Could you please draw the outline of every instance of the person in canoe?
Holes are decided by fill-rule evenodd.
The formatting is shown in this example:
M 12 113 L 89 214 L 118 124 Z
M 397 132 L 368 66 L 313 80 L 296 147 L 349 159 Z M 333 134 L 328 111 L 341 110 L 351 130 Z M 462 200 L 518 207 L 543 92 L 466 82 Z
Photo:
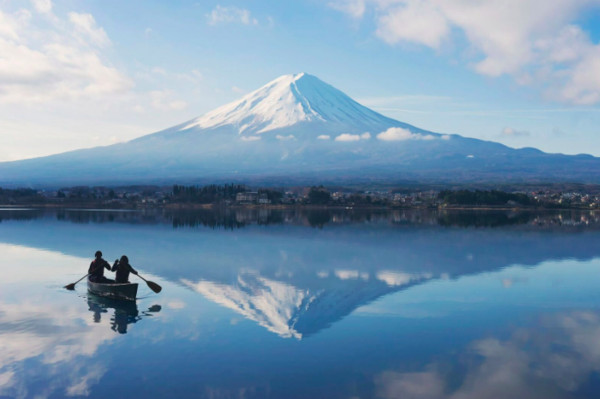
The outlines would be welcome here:
M 91 263 L 88 272 L 90 281 L 98 283 L 102 283 L 107 284 L 114 283 L 114 280 L 108 279 L 104 276 L 104 269 L 111 270 L 111 268 L 108 262 L 102 258 L 102 251 L 96 251 L 95 255 L 95 259 Z
M 115 278 L 116 283 L 128 283 L 129 274 L 132 273 L 137 275 L 138 273 L 129 263 L 127 256 L 123 255 L 120 260 L 116 260 L 112 267 L 111 271 L 116 272 L 116 280 Z

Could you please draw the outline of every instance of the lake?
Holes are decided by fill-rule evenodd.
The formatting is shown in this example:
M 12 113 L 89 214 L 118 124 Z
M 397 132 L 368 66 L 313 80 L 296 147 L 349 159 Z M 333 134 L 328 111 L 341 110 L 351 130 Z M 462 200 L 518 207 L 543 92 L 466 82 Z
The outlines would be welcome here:
M 0 218 L 0 397 L 33 398 L 87 397 L 98 398 L 428 398 L 584 398 L 600 396 L 600 213 L 572 212 L 393 211 L 383 212 L 251 209 L 185 212 L 164 210 L 134 211 L 1 209 Z M 164 287 L 157 295 L 135 276 L 129 279 L 140 283 L 137 302 L 112 301 L 88 294 L 85 281 L 78 283 L 74 292 L 61 288 L 83 276 L 98 248 L 110 263 L 125 253 L 142 276 Z

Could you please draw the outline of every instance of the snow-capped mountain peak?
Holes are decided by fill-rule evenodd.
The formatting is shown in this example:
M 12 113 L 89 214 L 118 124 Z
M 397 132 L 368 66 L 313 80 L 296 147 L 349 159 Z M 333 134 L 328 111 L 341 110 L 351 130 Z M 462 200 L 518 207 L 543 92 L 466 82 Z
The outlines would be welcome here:
M 314 76 L 304 73 L 298 73 L 279 77 L 238 100 L 220 107 L 184 125 L 180 130 L 196 129 L 212 129 L 227 125 L 233 125 L 240 134 L 258 134 L 295 125 L 302 122 L 317 122 L 329 124 L 362 125 L 366 122 L 384 124 L 389 124 L 390 120 L 375 112 L 359 104 L 337 89 Z

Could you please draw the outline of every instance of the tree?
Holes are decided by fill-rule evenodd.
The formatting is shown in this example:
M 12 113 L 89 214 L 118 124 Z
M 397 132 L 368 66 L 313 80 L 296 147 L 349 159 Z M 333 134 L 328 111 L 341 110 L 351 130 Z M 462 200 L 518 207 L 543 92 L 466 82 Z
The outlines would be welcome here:
M 310 204 L 318 204 L 322 205 L 327 204 L 331 201 L 331 194 L 322 186 L 317 187 L 313 186 L 310 190 L 308 194 L 308 200 Z

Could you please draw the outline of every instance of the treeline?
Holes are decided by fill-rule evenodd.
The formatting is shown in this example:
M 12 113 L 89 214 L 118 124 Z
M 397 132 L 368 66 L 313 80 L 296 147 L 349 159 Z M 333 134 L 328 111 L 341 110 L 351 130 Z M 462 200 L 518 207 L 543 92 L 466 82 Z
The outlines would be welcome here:
M 216 204 L 228 201 L 234 202 L 238 193 L 244 193 L 252 191 L 247 186 L 236 184 L 226 184 L 224 185 L 190 186 L 176 185 L 173 186 L 171 201 L 178 203 Z M 281 203 L 284 193 L 278 190 L 262 188 L 256 191 L 258 195 L 267 198 L 273 204 Z
M 331 194 L 323 185 L 319 186 L 314 186 L 310 188 L 307 197 L 307 204 L 316 205 L 333 205 L 370 206 L 388 206 L 392 205 L 391 201 L 387 198 L 383 198 L 361 193 L 355 193 L 345 196 L 342 198 L 334 198 Z
M 230 184 L 223 185 L 209 185 L 200 187 L 198 186 L 173 185 L 172 199 L 177 202 L 184 202 L 206 204 L 216 203 L 227 200 L 234 201 L 237 193 L 249 191 L 244 185 Z
M 476 191 L 462 190 L 453 191 L 451 190 L 444 190 L 438 193 L 438 200 L 445 204 L 452 205 L 474 205 L 478 206 L 485 205 L 490 205 L 495 206 L 506 205 L 512 202 L 520 205 L 529 206 L 538 205 L 538 202 L 534 199 L 525 194 L 519 193 L 509 193 L 496 190 L 486 191 L 474 190 Z
M 35 203 L 43 201 L 43 197 L 40 196 L 36 190 L 27 188 L 9 189 L 4 188 L 0 188 L 0 203 L 5 204 L 28 204 Z

